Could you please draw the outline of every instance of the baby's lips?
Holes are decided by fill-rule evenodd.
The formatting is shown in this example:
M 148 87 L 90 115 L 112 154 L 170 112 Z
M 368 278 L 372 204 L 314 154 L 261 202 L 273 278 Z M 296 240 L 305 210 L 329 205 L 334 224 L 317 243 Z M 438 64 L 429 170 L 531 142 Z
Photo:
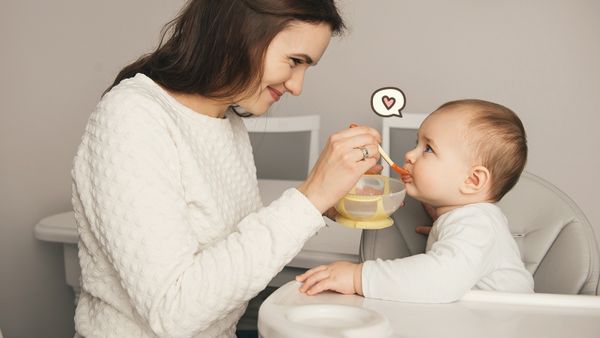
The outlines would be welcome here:
M 401 175 L 401 179 L 403 182 L 404 183 L 408 183 L 412 181 L 412 179 L 410 175 Z

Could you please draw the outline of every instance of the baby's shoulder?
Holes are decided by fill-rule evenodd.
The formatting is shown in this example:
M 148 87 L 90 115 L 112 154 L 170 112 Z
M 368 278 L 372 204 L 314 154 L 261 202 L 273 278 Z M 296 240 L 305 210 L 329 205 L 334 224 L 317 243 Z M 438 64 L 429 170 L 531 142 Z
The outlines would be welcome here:
M 499 225 L 506 223 L 506 218 L 498 206 L 490 203 L 478 203 L 464 206 L 453 210 L 441 216 L 437 223 L 440 233 L 454 233 L 458 234 L 470 231 L 490 235 L 496 232 Z

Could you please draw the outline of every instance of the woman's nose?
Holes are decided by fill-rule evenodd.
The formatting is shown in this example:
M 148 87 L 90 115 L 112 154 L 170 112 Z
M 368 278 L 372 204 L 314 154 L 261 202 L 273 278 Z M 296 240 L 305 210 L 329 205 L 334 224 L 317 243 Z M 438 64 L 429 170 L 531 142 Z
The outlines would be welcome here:
M 303 86 L 304 75 L 304 71 L 302 70 L 298 70 L 294 72 L 293 72 L 292 76 L 284 83 L 286 90 L 295 96 L 299 96 L 301 94 Z

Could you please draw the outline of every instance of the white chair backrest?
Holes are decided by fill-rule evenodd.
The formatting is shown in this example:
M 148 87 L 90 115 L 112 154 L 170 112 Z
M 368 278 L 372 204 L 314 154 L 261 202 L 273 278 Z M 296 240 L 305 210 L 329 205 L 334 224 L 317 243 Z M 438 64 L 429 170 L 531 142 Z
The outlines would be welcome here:
M 598 294 L 600 271 L 600 257 L 593 229 L 588 219 L 574 201 L 557 187 L 542 178 L 528 172 L 524 172 L 516 186 L 504 196 L 498 204 L 508 218 L 510 229 L 519 247 L 522 259 L 526 267 L 534 276 L 536 292 L 574 294 Z
M 245 118 L 243 120 L 249 133 L 288 133 L 307 132 L 310 134 L 309 139 L 308 162 L 307 176 L 319 157 L 319 139 L 320 119 L 320 115 L 307 115 L 305 116 L 281 117 L 267 117 Z
M 391 144 L 390 144 L 392 129 L 401 129 L 418 130 L 422 122 L 426 118 L 427 114 L 403 113 L 401 118 L 394 116 L 383 119 L 382 126 L 382 147 L 385 151 L 385 152 L 391 156 Z M 389 166 L 384 164 L 383 167 L 382 175 L 389 176 L 390 174 L 390 170 Z M 397 158 L 392 157 L 393 161 L 400 166 L 402 166 L 404 159 L 396 157 Z M 414 146 L 413 142 L 410 146 Z

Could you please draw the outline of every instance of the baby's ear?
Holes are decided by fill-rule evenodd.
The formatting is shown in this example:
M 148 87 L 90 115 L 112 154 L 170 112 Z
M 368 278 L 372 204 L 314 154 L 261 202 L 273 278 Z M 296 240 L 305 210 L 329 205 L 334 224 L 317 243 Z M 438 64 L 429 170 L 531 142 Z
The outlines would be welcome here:
M 470 195 L 478 193 L 485 191 L 490 183 L 490 178 L 491 178 L 489 170 L 483 166 L 476 166 L 471 169 L 469 176 L 466 179 L 461 189 L 461 193 Z

